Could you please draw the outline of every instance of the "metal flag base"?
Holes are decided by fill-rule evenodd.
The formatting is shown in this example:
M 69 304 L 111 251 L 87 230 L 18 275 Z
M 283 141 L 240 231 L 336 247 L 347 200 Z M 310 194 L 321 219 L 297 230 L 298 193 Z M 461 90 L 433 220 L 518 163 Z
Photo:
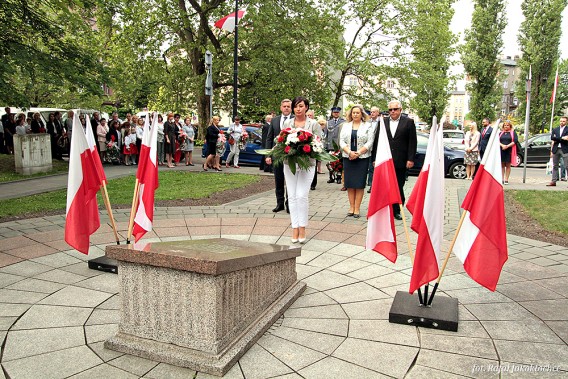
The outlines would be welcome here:
M 100 257 L 95 259 L 88 260 L 88 265 L 89 269 L 97 270 L 111 273 L 118 274 L 118 269 L 117 264 L 118 264 L 116 260 L 109 258 L 105 256 Z
M 458 328 L 458 300 L 455 298 L 437 296 L 431 307 L 420 306 L 417 295 L 412 295 L 406 292 L 401 291 L 397 291 L 392 304 L 389 314 L 389 322 L 437 329 L 457 332 Z

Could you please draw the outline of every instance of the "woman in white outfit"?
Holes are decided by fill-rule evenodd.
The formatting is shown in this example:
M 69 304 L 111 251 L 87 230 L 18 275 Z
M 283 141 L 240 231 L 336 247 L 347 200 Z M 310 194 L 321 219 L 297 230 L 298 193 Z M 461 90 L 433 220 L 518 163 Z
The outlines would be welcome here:
M 464 143 L 465 145 L 464 163 L 466 164 L 466 173 L 467 175 L 466 180 L 473 180 L 473 176 L 475 172 L 476 166 L 479 160 L 479 149 L 480 133 L 477 129 L 477 126 L 475 122 L 471 122 L 469 125 L 469 129 L 465 135 Z
M 230 144 L 230 152 L 227 158 L 226 163 L 226 167 L 229 168 L 229 162 L 234 158 L 234 164 L 233 162 L 235 168 L 240 168 L 239 164 L 239 157 L 240 151 L 239 142 L 244 129 L 243 128 L 242 124 L 240 124 L 240 117 L 236 116 L 232 125 L 228 129 L 228 133 L 233 139 L 233 145 Z
M 292 173 L 287 162 L 284 162 L 284 173 L 289 205 L 292 229 L 292 243 L 300 242 L 305 244 L 306 238 L 306 227 L 308 223 L 308 205 L 309 207 L 308 195 L 315 170 L 315 160 L 310 159 L 311 166 L 306 170 L 296 167 L 296 174 Z M 307 117 L 306 114 L 309 108 L 309 102 L 306 98 L 299 96 L 292 101 L 292 108 L 295 117 L 286 121 L 283 125 L 282 129 L 291 128 L 300 128 L 312 133 L 317 133 L 319 127 L 316 121 Z

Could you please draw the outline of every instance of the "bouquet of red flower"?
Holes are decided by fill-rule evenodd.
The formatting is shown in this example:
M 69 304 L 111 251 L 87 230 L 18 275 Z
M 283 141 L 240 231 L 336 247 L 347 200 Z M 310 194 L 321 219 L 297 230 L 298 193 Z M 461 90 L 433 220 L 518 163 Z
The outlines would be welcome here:
M 328 169 L 329 170 L 336 173 L 341 173 L 343 170 L 343 166 L 342 159 L 338 159 L 340 158 L 340 153 L 341 152 L 337 151 L 331 154 L 332 155 L 338 158 L 337 160 L 329 162 L 327 165 Z
M 261 154 L 271 156 L 275 165 L 280 165 L 286 162 L 289 166 L 292 173 L 295 174 L 296 170 L 296 165 L 303 170 L 307 170 L 311 165 L 310 159 L 325 161 L 336 161 L 338 158 L 326 152 L 319 136 L 315 135 L 310 132 L 300 128 L 288 128 L 281 131 L 275 141 L 275 146 L 270 150 L 256 150 Z
M 244 129 L 243 131 L 238 142 L 239 149 L 243 149 L 245 147 L 248 140 L 249 135 L 248 134 Z

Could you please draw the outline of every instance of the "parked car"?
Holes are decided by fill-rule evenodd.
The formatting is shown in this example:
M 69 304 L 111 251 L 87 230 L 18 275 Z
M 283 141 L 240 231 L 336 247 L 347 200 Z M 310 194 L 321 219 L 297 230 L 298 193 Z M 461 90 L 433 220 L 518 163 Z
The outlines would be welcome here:
M 445 145 L 444 148 L 444 169 L 445 175 L 455 179 L 464 179 L 466 176 L 466 167 L 464 161 L 464 150 L 461 150 L 449 147 Z M 414 175 L 418 175 L 423 166 L 428 142 L 429 135 L 424 133 L 417 133 L 417 152 L 416 154 L 413 168 L 409 170 L 409 174 Z
M 255 150 L 261 149 L 261 138 L 262 132 L 261 128 L 254 126 L 249 126 L 258 124 L 243 124 L 249 136 L 245 147 L 240 151 L 239 158 L 239 165 L 244 164 L 259 165 L 263 155 L 257 154 Z M 227 140 L 225 152 L 221 158 L 221 163 L 225 162 L 230 152 L 230 146 Z M 202 150 L 202 157 L 204 157 L 208 154 L 207 149 L 207 145 L 205 144 Z M 227 131 L 228 127 L 219 128 L 223 133 Z
M 545 133 L 536 135 L 528 139 L 527 152 L 528 159 L 527 160 L 527 164 L 545 164 L 549 161 L 550 157 L 551 145 L 551 133 Z M 525 143 L 520 143 L 521 149 L 517 149 L 517 160 L 518 166 L 524 162 L 524 155 Z
M 443 141 L 446 145 L 460 149 L 465 150 L 465 135 L 463 131 L 459 130 L 444 130 L 443 133 Z

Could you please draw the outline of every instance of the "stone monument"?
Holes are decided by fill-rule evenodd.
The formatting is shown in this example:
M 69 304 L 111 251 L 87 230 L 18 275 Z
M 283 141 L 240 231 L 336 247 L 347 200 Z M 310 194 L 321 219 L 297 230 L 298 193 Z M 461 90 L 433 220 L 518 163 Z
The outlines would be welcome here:
M 14 135 L 14 155 L 16 172 L 25 175 L 29 175 L 41 172 L 48 172 L 52 170 L 52 161 L 50 135 L 46 133 L 36 134 Z
M 301 294 L 307 285 L 297 280 L 295 267 L 296 259 L 301 253 L 301 247 L 269 244 L 219 238 L 129 245 L 114 245 L 106 247 L 106 256 L 118 260 L 121 308 L 118 333 L 104 344 L 107 348 L 216 375 L 224 375 L 237 361 Z

